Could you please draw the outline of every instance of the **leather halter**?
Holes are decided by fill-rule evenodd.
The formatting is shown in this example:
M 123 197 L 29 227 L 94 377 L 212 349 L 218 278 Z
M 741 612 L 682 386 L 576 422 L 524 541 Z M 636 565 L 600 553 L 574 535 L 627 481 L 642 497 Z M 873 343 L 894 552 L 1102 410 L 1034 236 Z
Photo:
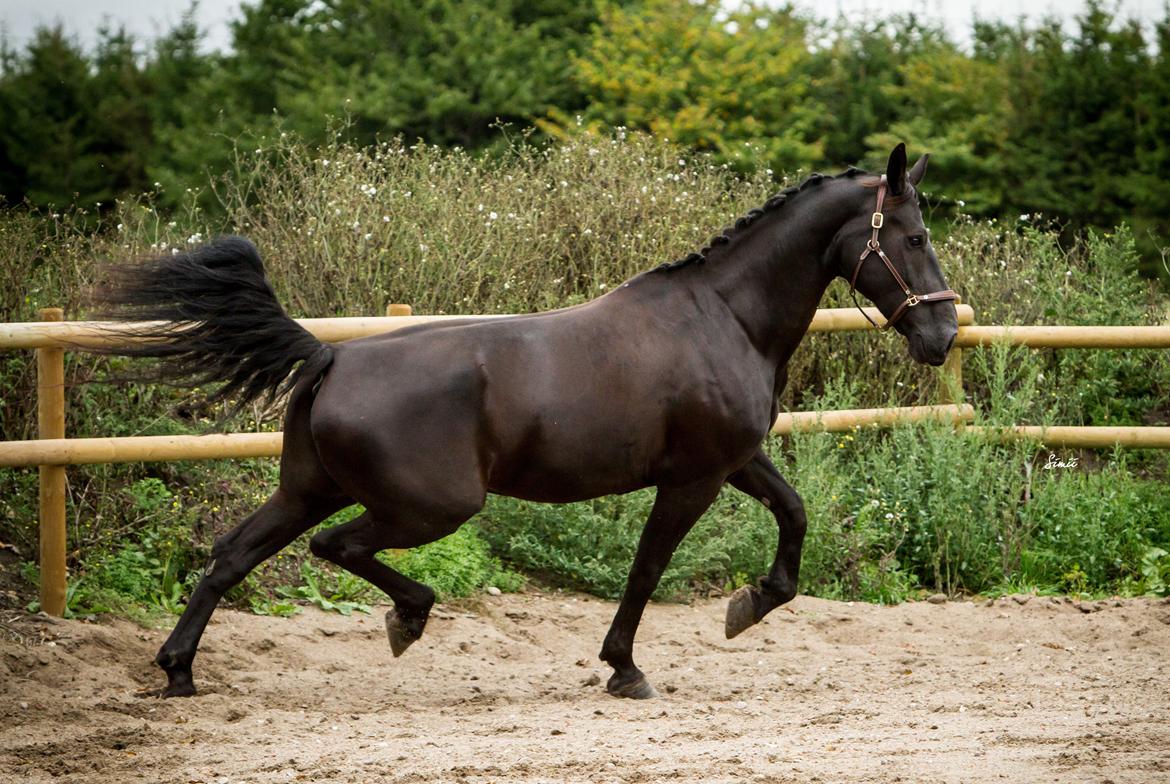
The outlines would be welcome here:
M 870 323 L 875 327 L 880 326 L 871 319 L 858 302 L 855 285 L 864 262 L 872 254 L 876 254 L 885 265 L 905 295 L 905 299 L 888 319 L 881 329 L 889 329 L 911 308 L 922 302 L 952 301 L 958 299 L 957 293 L 950 289 L 921 294 L 914 294 L 908 285 L 880 246 L 879 233 L 884 224 L 884 216 L 882 210 L 888 186 L 887 177 L 883 174 L 877 189 L 876 207 L 871 219 L 872 234 L 854 269 L 850 282 L 850 292 L 855 304 Z

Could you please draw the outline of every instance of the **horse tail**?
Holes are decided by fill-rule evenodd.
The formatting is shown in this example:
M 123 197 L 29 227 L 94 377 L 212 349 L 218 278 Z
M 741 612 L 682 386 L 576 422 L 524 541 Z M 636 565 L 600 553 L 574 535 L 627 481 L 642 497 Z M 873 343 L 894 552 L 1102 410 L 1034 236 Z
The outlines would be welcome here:
M 332 362 L 332 350 L 286 314 L 267 279 L 258 250 L 248 239 L 226 235 L 190 251 L 110 269 L 110 282 L 95 292 L 100 317 L 123 323 L 113 334 L 133 340 L 98 350 L 102 353 L 162 359 L 159 378 L 174 383 L 196 385 L 224 382 L 208 397 L 212 403 L 235 397 L 232 413 L 263 395 L 268 403 L 295 386 L 300 379 L 319 376 Z

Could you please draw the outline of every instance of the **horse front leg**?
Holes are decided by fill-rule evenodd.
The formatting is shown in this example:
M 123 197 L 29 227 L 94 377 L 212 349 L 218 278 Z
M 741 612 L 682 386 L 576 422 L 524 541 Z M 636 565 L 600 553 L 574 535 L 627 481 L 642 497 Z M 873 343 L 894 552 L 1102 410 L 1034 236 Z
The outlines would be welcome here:
M 657 692 L 633 662 L 632 653 L 634 638 L 646 604 L 657 585 L 677 546 L 716 497 L 723 480 L 706 480 L 682 486 L 659 486 L 655 502 L 641 537 L 623 596 L 599 656 L 615 670 L 607 684 L 607 691 L 614 696 L 644 699 L 658 696 Z
M 725 635 L 729 640 L 761 620 L 771 610 L 791 600 L 796 594 L 803 540 L 807 529 L 807 519 L 802 499 L 785 480 L 761 448 L 745 467 L 728 478 L 728 483 L 739 490 L 759 500 L 772 511 L 779 529 L 777 552 L 769 574 L 761 579 L 759 587 L 745 586 L 734 593 L 729 602 L 725 623 Z

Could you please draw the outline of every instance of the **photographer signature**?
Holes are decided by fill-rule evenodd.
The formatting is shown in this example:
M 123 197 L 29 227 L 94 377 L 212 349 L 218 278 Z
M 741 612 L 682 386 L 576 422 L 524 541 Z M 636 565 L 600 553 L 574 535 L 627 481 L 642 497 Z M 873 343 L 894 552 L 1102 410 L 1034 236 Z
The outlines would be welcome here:
M 1078 465 L 1078 459 L 1075 455 L 1065 460 L 1059 459 L 1055 453 L 1050 453 L 1047 461 L 1043 467 L 1046 471 L 1058 468 L 1076 468 Z

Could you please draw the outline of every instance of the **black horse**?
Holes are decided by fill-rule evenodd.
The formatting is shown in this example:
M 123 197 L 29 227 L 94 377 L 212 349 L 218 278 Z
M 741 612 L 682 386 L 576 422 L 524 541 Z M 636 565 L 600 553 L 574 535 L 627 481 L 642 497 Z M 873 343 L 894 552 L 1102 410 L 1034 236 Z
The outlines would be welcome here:
M 217 395 L 244 401 L 289 388 L 279 489 L 258 510 L 214 543 L 210 561 L 183 614 L 155 660 L 169 676 L 164 696 L 193 695 L 192 664 L 201 635 L 221 596 L 256 566 L 335 511 L 359 502 L 366 510 L 352 522 L 321 531 L 310 542 L 312 552 L 375 584 L 395 602 L 385 621 L 393 654 L 399 655 L 424 632 L 434 592 L 375 559 L 381 549 L 415 547 L 449 535 L 481 509 L 489 492 L 544 502 L 568 502 L 655 486 L 658 490 L 617 612 L 599 655 L 615 670 L 606 687 L 614 695 L 646 699 L 656 693 L 632 659 L 633 640 L 645 606 L 676 547 L 726 482 L 759 500 L 777 517 L 779 542 L 774 564 L 757 587 L 738 593 L 729 605 L 726 634 L 734 636 L 795 595 L 806 520 L 803 503 L 760 448 L 775 417 L 787 361 L 800 342 L 830 281 L 842 275 L 870 298 L 908 340 L 910 355 L 919 362 L 941 365 L 957 332 L 956 313 L 923 224 L 915 189 L 926 169 L 926 156 L 908 171 L 905 147 L 896 147 L 882 177 L 852 169 L 835 177 L 815 175 L 750 212 L 699 253 L 641 274 L 592 302 L 552 312 L 505 319 L 426 324 L 336 345 L 322 344 L 285 314 L 266 279 L 255 247 L 231 236 L 186 253 L 126 268 L 99 296 L 122 321 L 155 321 L 155 326 L 126 326 L 119 334 L 150 338 L 150 343 L 128 343 L 115 353 L 165 358 L 172 378 L 225 381 Z

